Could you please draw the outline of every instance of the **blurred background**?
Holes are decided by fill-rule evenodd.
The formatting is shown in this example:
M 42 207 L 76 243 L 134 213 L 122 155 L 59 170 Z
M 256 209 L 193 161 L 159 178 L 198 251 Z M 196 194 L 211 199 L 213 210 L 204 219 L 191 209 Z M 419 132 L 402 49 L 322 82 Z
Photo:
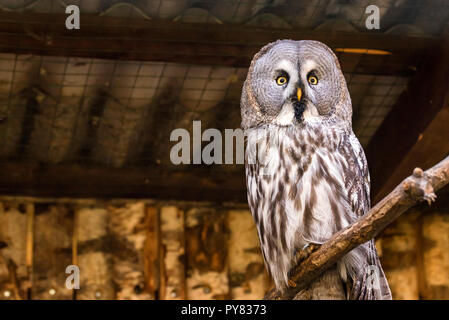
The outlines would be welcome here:
M 227 0 L 223 1 L 161 0 L 110 1 L 102 0 L 0 0 L 0 299 L 259 299 L 272 286 L 264 268 L 255 227 L 247 206 L 243 165 L 173 165 L 170 160 L 170 133 L 177 128 L 184 128 L 192 133 L 192 120 L 201 120 L 201 128 L 234 129 L 240 126 L 239 101 L 243 82 L 252 57 L 263 45 L 278 39 L 319 40 L 331 47 L 338 57 L 348 85 L 353 105 L 353 127 L 367 154 L 371 175 L 373 204 L 379 201 L 416 167 L 428 168 L 449 154 L 449 2 L 444 0 L 308 1 L 286 0 Z M 395 299 L 449 299 L 449 187 L 439 191 L 437 201 L 433 206 L 420 205 L 406 213 L 382 233 L 376 244 Z M 80 290 L 67 289 L 65 267 L 73 264 L 80 267 Z M 67 5 L 77 5 L 80 10 L 80 30 L 65 28 Z M 365 11 L 370 4 L 379 7 L 380 29 L 367 30 L 366 21 L 371 14 Z

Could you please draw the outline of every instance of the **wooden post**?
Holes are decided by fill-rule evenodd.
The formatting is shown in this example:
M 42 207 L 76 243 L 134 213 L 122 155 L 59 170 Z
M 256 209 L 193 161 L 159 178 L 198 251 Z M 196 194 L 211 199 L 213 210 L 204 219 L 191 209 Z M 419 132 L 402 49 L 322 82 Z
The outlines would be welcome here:
M 148 206 L 146 209 L 146 228 L 147 232 L 144 251 L 145 261 L 145 273 L 147 289 L 152 299 L 159 299 L 160 281 L 160 275 L 161 277 L 160 268 L 161 254 L 160 245 L 160 228 L 159 209 L 153 206 Z
M 161 214 L 160 218 L 161 224 L 161 263 L 160 267 L 161 275 L 160 299 L 165 300 L 181 300 L 186 298 L 185 281 L 185 251 L 184 228 L 184 212 L 173 206 L 161 207 Z
M 33 277 L 34 255 L 34 213 L 35 215 L 34 208 L 34 203 L 28 203 L 24 206 L 26 206 L 27 221 L 26 242 L 26 255 L 27 277 L 28 278 L 27 283 L 26 294 L 28 299 L 32 298 L 31 297 L 31 292 L 33 284 Z

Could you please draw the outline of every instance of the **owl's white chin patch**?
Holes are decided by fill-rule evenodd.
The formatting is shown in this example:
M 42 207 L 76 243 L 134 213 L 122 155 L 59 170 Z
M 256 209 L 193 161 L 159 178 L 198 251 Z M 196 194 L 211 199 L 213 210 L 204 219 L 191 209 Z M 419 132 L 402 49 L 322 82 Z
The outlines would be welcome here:
M 316 107 L 312 105 L 307 105 L 303 113 L 303 119 L 306 121 L 312 121 L 318 117 L 319 115 L 318 111 Z
M 283 125 L 283 126 L 292 124 L 293 120 L 294 120 L 295 114 L 294 109 L 292 104 L 288 104 L 284 105 L 280 112 L 275 119 L 275 123 L 279 125 Z

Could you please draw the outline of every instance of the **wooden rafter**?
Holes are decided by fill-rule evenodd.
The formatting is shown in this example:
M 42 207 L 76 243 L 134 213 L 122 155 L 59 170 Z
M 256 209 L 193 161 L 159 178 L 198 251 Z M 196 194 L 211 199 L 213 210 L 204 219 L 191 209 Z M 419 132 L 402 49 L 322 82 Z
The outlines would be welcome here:
M 159 167 L 129 168 L 84 167 L 76 165 L 50 165 L 11 163 L 2 163 L 0 167 L 0 195 L 18 195 L 42 197 L 93 198 L 136 198 L 198 201 L 202 200 L 215 201 L 232 201 L 242 203 L 246 203 L 246 192 L 243 168 L 237 175 L 219 171 L 215 173 L 200 168 L 180 171 L 162 171 Z
M 366 74 L 402 75 L 412 73 L 425 59 L 429 51 L 438 46 L 438 39 L 398 36 L 394 35 L 367 33 L 334 33 L 298 30 L 277 30 L 235 25 L 184 23 L 165 21 L 149 21 L 142 19 L 127 19 L 81 14 L 81 28 L 77 30 L 66 30 L 65 25 L 66 14 L 8 13 L 0 12 L 0 52 L 10 53 L 130 60 L 178 62 L 183 63 L 217 65 L 236 67 L 248 67 L 252 57 L 263 45 L 278 39 L 310 39 L 322 41 L 332 48 L 354 48 L 387 50 L 393 54 L 387 55 L 373 55 L 342 53 L 345 58 L 341 59 L 343 71 Z
M 418 166 L 426 168 L 436 161 L 449 153 L 449 45 L 446 43 L 429 58 L 426 63 L 418 72 L 411 81 L 406 91 L 402 94 L 372 138 L 366 150 L 371 175 L 372 187 L 371 194 L 375 203 L 383 197 L 412 170 Z

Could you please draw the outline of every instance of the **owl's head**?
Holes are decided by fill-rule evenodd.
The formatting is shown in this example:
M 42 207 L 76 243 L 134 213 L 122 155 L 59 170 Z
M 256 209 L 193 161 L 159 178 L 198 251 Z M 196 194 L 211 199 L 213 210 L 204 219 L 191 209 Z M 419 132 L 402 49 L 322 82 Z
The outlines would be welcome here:
M 244 84 L 241 101 L 242 127 L 246 129 L 255 127 L 265 124 L 273 124 L 281 126 L 293 126 L 309 121 L 337 121 L 351 125 L 352 107 L 344 76 L 341 71 L 337 58 L 330 48 L 321 42 L 305 40 L 301 41 L 285 40 L 279 40 L 265 46 L 254 56 Z

